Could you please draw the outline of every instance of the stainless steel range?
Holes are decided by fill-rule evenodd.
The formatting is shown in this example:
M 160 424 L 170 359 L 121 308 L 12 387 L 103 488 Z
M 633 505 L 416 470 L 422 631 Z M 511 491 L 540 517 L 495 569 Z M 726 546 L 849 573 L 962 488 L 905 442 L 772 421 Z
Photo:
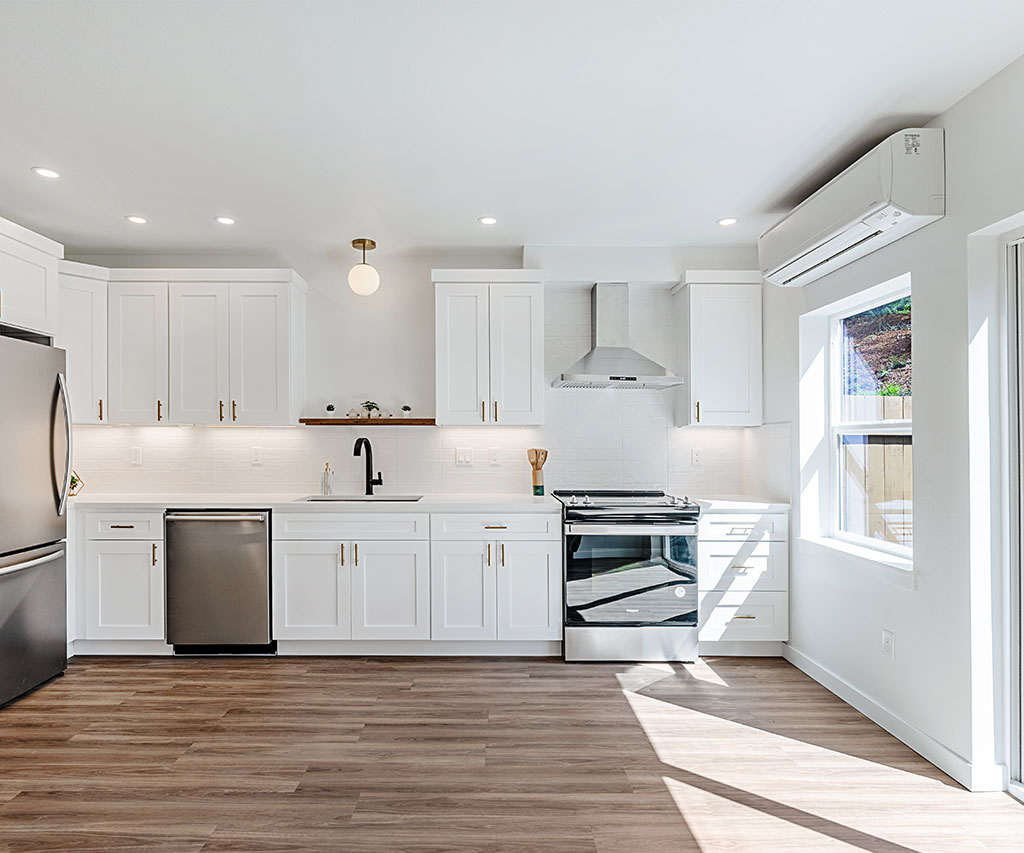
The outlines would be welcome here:
M 700 507 L 695 502 L 656 491 L 561 491 L 552 493 L 563 505 L 563 535 L 565 591 L 564 656 L 567 661 L 691 661 L 697 658 L 697 536 Z

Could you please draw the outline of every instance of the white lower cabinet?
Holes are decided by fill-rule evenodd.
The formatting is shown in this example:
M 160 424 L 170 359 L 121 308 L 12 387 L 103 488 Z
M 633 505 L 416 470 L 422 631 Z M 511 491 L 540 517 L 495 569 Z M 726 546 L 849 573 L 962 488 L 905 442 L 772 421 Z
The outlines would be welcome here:
M 424 541 L 370 541 L 353 542 L 352 591 L 352 638 L 357 639 L 428 639 L 430 635 L 430 584 L 429 543 Z
M 322 541 L 284 541 L 274 543 L 272 559 L 272 605 L 273 635 L 275 639 L 351 639 L 351 547 L 349 543 Z
M 133 540 L 93 540 L 86 543 L 85 576 L 85 639 L 163 639 L 165 635 L 164 616 L 164 545 L 162 541 Z
M 494 640 L 497 635 L 496 627 L 497 619 L 496 597 L 497 577 L 495 543 L 472 541 L 467 542 L 445 541 L 433 543 L 431 549 L 431 637 L 435 639 L 458 640 Z
M 498 543 L 497 590 L 497 638 L 501 640 L 562 640 L 562 573 L 560 541 L 512 541 Z

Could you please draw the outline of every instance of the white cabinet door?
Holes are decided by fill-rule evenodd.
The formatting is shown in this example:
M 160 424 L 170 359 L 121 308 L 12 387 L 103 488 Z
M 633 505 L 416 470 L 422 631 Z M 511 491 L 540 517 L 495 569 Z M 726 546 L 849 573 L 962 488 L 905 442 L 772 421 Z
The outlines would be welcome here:
M 164 620 L 164 577 L 163 542 L 139 540 L 122 540 L 100 541 L 94 540 L 86 542 L 85 553 L 86 639 L 163 639 L 165 635 Z
M 51 335 L 56 334 L 58 323 L 58 260 L 64 252 L 60 245 L 7 220 L 0 219 L 0 322 Z
M 282 284 L 243 283 L 230 285 L 230 410 L 225 422 L 249 425 L 285 425 L 289 423 L 290 379 L 289 286 Z
M 543 286 L 539 284 L 496 284 L 490 286 L 489 301 L 490 323 L 490 413 L 493 423 L 514 425 L 542 424 L 544 420 L 543 327 Z
M 357 639 L 428 639 L 430 635 L 430 588 L 429 543 L 422 541 L 359 541 L 353 543 L 352 592 L 352 638 Z
M 168 287 L 169 317 L 169 417 L 171 423 L 198 424 L 217 424 L 225 421 L 229 399 L 229 285 L 218 283 L 172 283 Z
M 273 595 L 272 606 L 274 639 L 351 639 L 351 573 L 352 543 L 332 541 L 278 541 L 273 544 Z
M 496 576 L 497 544 L 492 542 L 472 541 L 460 542 L 434 542 L 431 547 L 431 639 L 452 640 L 492 640 L 496 638 Z
M 562 555 L 560 542 L 546 541 L 510 541 L 498 543 L 497 636 L 498 640 L 560 640 L 562 636 Z
M 108 392 L 109 398 L 109 422 L 117 424 L 149 424 L 168 421 L 168 312 L 166 283 L 139 282 L 135 283 L 113 283 L 108 286 L 109 350 Z
M 682 366 L 685 380 L 681 395 L 687 402 L 677 410 L 677 425 L 749 426 L 762 424 L 762 286 L 758 284 L 689 284 L 677 296 L 686 302 L 679 314 L 681 321 L 679 335 L 688 335 L 687 353 Z
M 101 280 L 72 275 L 60 275 L 60 309 L 59 326 L 55 344 L 67 351 L 66 370 L 72 416 L 75 423 L 103 423 L 109 414 L 109 402 L 107 398 L 107 283 Z
M 435 288 L 436 342 L 436 423 L 441 424 L 476 424 L 493 422 L 493 406 L 489 405 L 489 329 L 488 284 L 436 284 Z

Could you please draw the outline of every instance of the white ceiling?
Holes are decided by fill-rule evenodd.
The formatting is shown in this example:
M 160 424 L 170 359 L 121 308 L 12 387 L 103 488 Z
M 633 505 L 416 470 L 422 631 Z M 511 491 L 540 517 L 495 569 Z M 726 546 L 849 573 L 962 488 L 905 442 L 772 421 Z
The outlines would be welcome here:
M 542 244 L 715 246 L 750 244 L 779 211 L 794 203 L 892 129 L 931 119 L 1018 56 L 1023 47 L 1024 3 L 1019 0 L 696 0 L 625 2 L 538 0 L 420 0 L 364 2 L 63 2 L 0 2 L 0 213 L 82 251 L 233 252 L 276 248 L 344 252 L 352 237 L 373 236 L 382 248 Z M 35 164 L 57 168 L 63 178 L 47 182 L 28 171 Z M 131 226 L 122 217 L 133 212 L 149 218 L 147 226 Z M 212 222 L 221 213 L 239 220 L 232 228 Z M 486 213 L 501 219 L 492 229 L 476 223 Z M 723 216 L 741 217 L 731 230 L 715 224 Z

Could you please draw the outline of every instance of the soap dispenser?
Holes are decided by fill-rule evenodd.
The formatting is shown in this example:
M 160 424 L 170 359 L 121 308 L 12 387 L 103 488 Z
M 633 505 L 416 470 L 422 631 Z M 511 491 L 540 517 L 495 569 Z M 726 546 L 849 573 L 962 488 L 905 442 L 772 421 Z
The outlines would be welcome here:
M 322 473 L 321 484 L 321 495 L 326 497 L 331 495 L 333 490 L 333 471 L 330 470 L 329 466 L 329 462 L 325 462 L 324 472 Z

